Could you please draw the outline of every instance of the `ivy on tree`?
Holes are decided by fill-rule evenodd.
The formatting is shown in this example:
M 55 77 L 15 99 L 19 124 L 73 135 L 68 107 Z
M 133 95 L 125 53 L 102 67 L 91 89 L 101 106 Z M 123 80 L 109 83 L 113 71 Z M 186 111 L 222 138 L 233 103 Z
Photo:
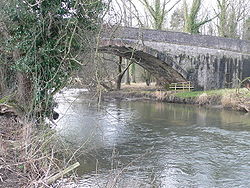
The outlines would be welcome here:
M 11 63 L 13 70 L 22 75 L 19 80 L 17 87 L 22 88 L 20 80 L 24 77 L 30 81 L 31 86 L 29 89 L 32 94 L 28 105 L 30 111 L 45 113 L 49 113 L 52 105 L 52 96 L 66 84 L 67 80 L 71 75 L 73 70 L 77 69 L 79 65 L 79 59 L 89 48 L 90 44 L 88 43 L 89 39 L 98 28 L 100 15 L 104 8 L 104 4 L 99 0 L 45 0 L 41 1 L 29 0 L 13 0 L 2 2 L 1 18 L 0 22 L 4 22 L 6 26 L 9 36 L 4 45 L 4 52 L 6 53 L 10 51 L 14 53 L 16 58 L 13 58 Z

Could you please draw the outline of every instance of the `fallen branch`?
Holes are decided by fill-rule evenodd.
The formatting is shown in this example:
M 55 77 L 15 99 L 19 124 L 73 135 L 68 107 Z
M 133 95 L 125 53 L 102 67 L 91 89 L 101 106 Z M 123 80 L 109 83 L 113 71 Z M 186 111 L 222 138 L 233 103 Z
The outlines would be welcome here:
M 16 115 L 17 117 L 16 109 L 15 111 L 14 107 L 11 106 L 6 104 L 0 104 L 0 116 L 3 115 L 10 115 L 15 116 Z
M 243 111 L 248 113 L 249 111 L 250 113 L 250 109 L 248 105 L 243 104 L 239 104 L 238 109 L 238 110 Z
M 81 163 L 77 162 L 72 165 L 68 167 L 62 171 L 51 177 L 46 181 L 46 184 L 49 185 L 56 181 L 58 179 L 62 177 L 66 174 L 78 167 L 81 165 L 79 164 Z

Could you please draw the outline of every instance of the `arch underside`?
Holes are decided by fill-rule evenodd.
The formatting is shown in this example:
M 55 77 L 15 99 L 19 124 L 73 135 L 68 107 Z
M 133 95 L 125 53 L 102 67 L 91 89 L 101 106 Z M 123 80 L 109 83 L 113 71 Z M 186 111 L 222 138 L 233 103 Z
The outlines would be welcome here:
M 170 83 L 183 82 L 187 80 L 177 71 L 168 64 L 168 63 L 172 64 L 170 63 L 172 62 L 165 62 L 154 56 L 141 50 L 136 50 L 130 47 L 113 45 L 108 45 L 110 46 L 103 46 L 98 48 L 98 51 L 102 53 L 106 53 L 116 55 L 124 58 L 133 60 L 133 62 L 143 67 L 158 79 L 165 83 Z

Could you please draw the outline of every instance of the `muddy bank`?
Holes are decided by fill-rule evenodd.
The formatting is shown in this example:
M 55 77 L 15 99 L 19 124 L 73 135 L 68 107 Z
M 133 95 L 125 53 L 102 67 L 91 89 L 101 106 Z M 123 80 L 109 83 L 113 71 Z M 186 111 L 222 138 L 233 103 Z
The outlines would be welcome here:
M 207 107 L 220 108 L 239 111 L 248 112 L 250 111 L 250 97 L 249 97 L 242 93 L 237 93 L 233 91 L 232 92 L 218 93 L 217 95 L 215 91 L 212 95 L 206 92 L 201 92 L 195 96 L 186 96 L 180 90 L 179 92 L 162 90 L 158 89 L 141 90 L 135 89 L 136 90 L 126 88 L 119 91 L 111 91 L 104 94 L 103 96 L 105 100 L 110 100 L 114 99 L 123 100 L 144 100 L 157 101 L 171 103 L 187 104 L 203 106 Z M 189 92 L 189 95 L 193 92 Z

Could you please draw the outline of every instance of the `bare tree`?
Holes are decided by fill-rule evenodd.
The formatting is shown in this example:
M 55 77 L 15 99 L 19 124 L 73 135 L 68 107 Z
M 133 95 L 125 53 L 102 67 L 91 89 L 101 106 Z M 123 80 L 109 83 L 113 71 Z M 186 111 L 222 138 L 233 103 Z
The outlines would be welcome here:
M 250 17 L 248 17 L 244 23 L 244 27 L 243 25 L 244 29 L 242 30 L 244 30 L 243 35 L 243 39 L 248 40 L 250 40 Z
M 217 6 L 218 22 L 217 26 L 218 30 L 220 36 L 225 37 L 237 38 L 240 37 L 239 25 L 245 18 L 247 13 L 249 2 L 249 0 L 233 0 L 235 1 L 229 0 L 217 0 Z
M 173 5 L 168 8 L 168 7 L 172 1 L 173 0 L 154 0 L 152 4 L 148 1 L 150 0 L 139 0 L 145 7 L 148 11 L 149 12 L 152 19 L 152 24 L 154 29 L 162 30 L 163 29 L 165 18 L 166 20 L 167 13 L 168 13 L 182 0 L 177 0 Z
M 170 24 L 170 28 L 175 31 L 183 31 L 184 25 L 184 14 L 183 9 L 179 8 L 177 8 L 173 13 L 171 16 Z

